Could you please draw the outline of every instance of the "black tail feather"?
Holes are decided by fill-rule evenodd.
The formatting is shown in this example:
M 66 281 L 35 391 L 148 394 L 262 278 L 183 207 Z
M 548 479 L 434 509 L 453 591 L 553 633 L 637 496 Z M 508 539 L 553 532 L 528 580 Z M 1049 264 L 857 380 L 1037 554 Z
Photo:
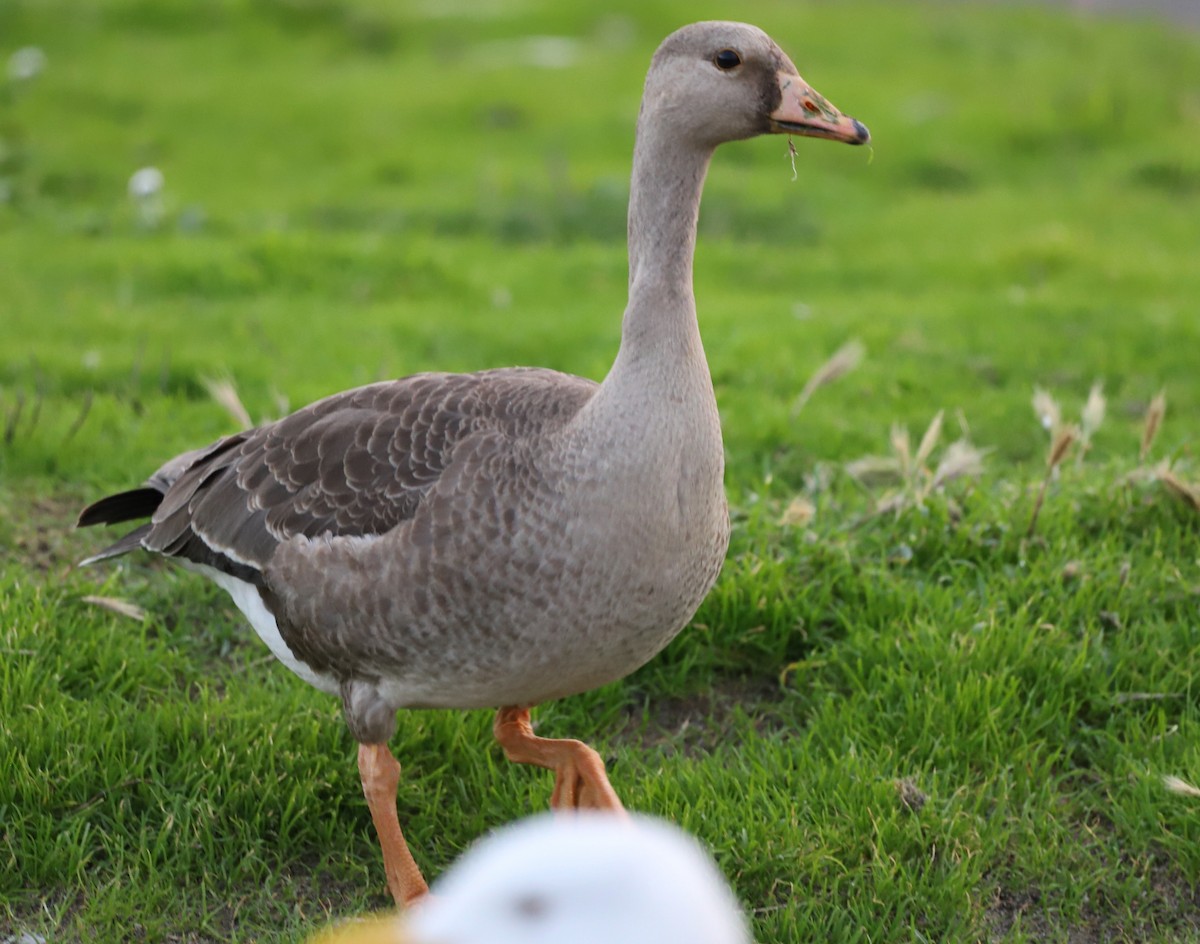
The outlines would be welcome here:
M 163 500 L 164 493 L 158 489 L 147 487 L 142 487 L 106 497 L 88 506 L 81 512 L 76 527 L 84 527 L 100 524 L 111 524 L 148 517 L 156 510 Z
M 85 566 L 114 557 L 142 548 L 141 540 L 148 534 L 152 527 L 151 523 L 146 523 L 125 535 L 117 541 L 103 550 L 81 561 L 77 566 Z

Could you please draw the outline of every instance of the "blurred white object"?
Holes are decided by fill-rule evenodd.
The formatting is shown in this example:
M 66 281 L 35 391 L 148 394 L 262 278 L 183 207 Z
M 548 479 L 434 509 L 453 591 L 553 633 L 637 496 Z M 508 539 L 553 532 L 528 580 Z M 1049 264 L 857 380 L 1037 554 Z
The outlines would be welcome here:
M 135 200 L 139 200 L 158 195 L 162 190 L 164 183 L 164 177 L 160 170 L 152 166 L 139 169 L 131 176 L 128 186 L 129 193 Z
M 34 46 L 27 46 L 16 50 L 10 55 L 7 65 L 7 72 L 9 79 L 15 82 L 21 82 L 28 81 L 34 78 L 44 70 L 46 63 L 46 55 L 40 47 Z
M 47 944 L 47 939 L 43 935 L 30 932 L 20 932 L 10 935 L 0 940 L 0 944 Z
M 674 944 L 750 944 L 747 923 L 733 893 L 707 853 L 688 834 L 660 821 L 638 816 L 628 820 L 601 813 L 571 815 L 541 815 L 495 833 L 468 851 L 433 887 L 430 895 L 404 917 L 348 925 L 319 940 L 324 944 Z
M 163 217 L 162 193 L 164 185 L 164 176 L 158 168 L 151 166 L 135 170 L 128 183 L 128 192 L 136 207 L 141 225 L 148 228 L 156 227 Z

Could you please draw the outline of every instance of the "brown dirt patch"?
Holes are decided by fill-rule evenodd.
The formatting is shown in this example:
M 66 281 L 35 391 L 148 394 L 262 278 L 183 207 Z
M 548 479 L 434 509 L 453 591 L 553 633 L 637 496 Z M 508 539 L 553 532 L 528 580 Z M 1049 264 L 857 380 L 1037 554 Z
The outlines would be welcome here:
M 795 723 L 784 707 L 786 694 L 775 681 L 762 678 L 727 678 L 718 680 L 710 689 L 680 697 L 654 697 L 628 707 L 623 711 L 624 723 L 615 736 L 616 743 L 633 745 L 641 749 L 681 752 L 688 757 L 708 753 L 727 738 L 736 725 L 739 713 L 745 716 L 760 734 L 769 734 L 793 727 Z

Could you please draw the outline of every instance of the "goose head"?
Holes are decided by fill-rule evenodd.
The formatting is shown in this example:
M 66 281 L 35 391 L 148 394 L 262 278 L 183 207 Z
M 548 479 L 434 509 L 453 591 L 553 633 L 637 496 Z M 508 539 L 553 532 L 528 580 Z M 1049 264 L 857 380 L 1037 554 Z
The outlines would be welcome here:
M 314 944 L 625 944 L 660 944 L 679 940 L 695 944 L 750 944 L 747 923 L 732 891 L 710 858 L 693 838 L 663 821 L 637 816 L 626 820 L 599 813 L 583 813 L 568 817 L 544 814 L 507 827 L 473 847 L 433 886 L 432 895 L 403 917 L 348 924 Z
M 794 64 L 771 38 L 754 26 L 737 22 L 707 21 L 684 26 L 666 38 L 655 53 L 647 76 L 641 119 L 677 132 L 679 137 L 707 147 L 769 133 L 818 137 L 857 145 L 869 142 L 870 134 L 864 124 L 840 112 L 801 78 Z

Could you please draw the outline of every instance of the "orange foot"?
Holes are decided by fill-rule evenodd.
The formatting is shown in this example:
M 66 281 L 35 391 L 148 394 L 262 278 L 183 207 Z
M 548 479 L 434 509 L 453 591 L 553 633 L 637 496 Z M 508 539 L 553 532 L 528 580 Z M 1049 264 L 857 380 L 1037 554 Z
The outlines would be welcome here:
M 555 809 L 598 809 L 624 814 L 624 808 L 608 780 L 603 761 L 597 752 L 578 740 L 541 738 L 533 734 L 528 707 L 505 707 L 498 711 L 494 724 L 494 735 L 510 761 L 531 764 L 555 770 L 556 780 L 550 806 Z

